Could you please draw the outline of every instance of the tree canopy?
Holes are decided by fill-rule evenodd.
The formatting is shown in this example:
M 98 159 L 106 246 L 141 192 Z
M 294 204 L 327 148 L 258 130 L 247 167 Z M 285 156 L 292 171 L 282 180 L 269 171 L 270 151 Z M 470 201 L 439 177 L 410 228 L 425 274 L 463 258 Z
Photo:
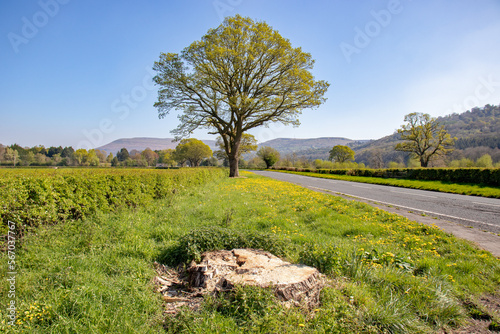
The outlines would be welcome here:
M 275 163 L 279 161 L 280 157 L 280 153 L 275 149 L 271 147 L 265 146 L 263 147 L 262 147 L 258 150 L 257 155 L 258 156 L 265 162 L 266 166 L 266 168 L 268 168 L 272 167 Z
M 226 19 L 219 27 L 212 29 L 198 41 L 194 42 L 179 53 L 162 53 L 153 68 L 158 73 L 153 79 L 159 87 L 158 100 L 155 104 L 160 118 L 165 117 L 172 109 L 183 111 L 179 116 L 180 124 L 173 132 L 177 138 L 186 137 L 199 127 L 209 129 L 209 134 L 220 134 L 230 165 L 230 177 L 238 176 L 238 164 L 242 134 L 253 128 L 275 122 L 299 126 L 298 116 L 303 109 L 316 107 L 325 101 L 324 95 L 329 85 L 326 81 L 316 81 L 310 71 L 313 67 L 314 61 L 309 53 L 303 52 L 301 48 L 293 48 L 289 40 L 284 38 L 264 22 L 258 22 L 237 15 Z
M 421 167 L 427 167 L 430 160 L 439 156 L 452 152 L 455 138 L 451 138 L 450 134 L 445 130 L 443 125 L 440 125 L 436 118 L 432 118 L 429 114 L 417 113 L 409 113 L 403 120 L 408 123 L 403 125 L 396 131 L 401 135 L 400 139 L 405 141 L 396 145 L 394 150 L 409 152 L 420 159 Z
M 212 151 L 209 146 L 204 143 L 200 140 L 192 138 L 188 139 L 184 139 L 180 141 L 175 150 L 175 156 L 177 161 L 183 162 L 188 161 L 192 167 L 196 167 L 200 165 L 201 161 L 205 158 L 208 158 L 212 156 Z
M 330 160 L 335 161 L 341 163 L 354 160 L 354 157 L 355 153 L 350 147 L 342 145 L 336 145 L 329 151 L 330 155 L 329 156 Z

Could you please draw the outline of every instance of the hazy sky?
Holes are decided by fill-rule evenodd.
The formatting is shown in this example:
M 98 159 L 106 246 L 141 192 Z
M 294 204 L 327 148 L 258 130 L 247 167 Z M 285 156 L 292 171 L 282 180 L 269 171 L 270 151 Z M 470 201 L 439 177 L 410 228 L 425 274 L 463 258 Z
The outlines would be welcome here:
M 317 79 L 327 80 L 331 85 L 326 95 L 328 101 L 317 109 L 303 111 L 299 128 L 276 126 L 251 132 L 261 141 L 277 138 L 345 137 L 353 139 L 374 139 L 393 133 L 403 122 L 404 115 L 413 112 L 424 112 L 436 116 L 465 111 L 476 105 L 500 104 L 500 0 L 413 0 L 387 1 L 209 0 L 205 1 L 115 0 L 1 0 L 0 8 L 0 143 L 7 145 L 17 143 L 23 146 L 45 145 L 50 146 L 97 147 L 117 139 L 127 137 L 173 137 L 170 133 L 178 124 L 176 111 L 161 121 L 153 105 L 157 97 L 157 88 L 152 83 L 152 67 L 161 52 L 178 52 L 222 22 L 223 17 L 238 14 L 265 21 L 291 41 L 294 47 L 300 46 L 317 61 L 313 72 Z M 193 136 L 200 139 L 214 138 L 203 131 L 197 131 Z

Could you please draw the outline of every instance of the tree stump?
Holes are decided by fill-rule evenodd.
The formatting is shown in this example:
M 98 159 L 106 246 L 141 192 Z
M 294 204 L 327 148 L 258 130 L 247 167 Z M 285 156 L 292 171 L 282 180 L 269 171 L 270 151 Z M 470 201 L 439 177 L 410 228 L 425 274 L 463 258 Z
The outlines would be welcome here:
M 312 307 L 319 303 L 319 295 L 324 283 L 319 272 L 316 268 L 298 264 L 292 264 L 281 259 L 268 252 L 251 249 L 234 249 L 230 251 L 224 250 L 203 253 L 201 262 L 198 264 L 193 261 L 188 269 L 189 284 L 193 288 L 200 288 L 209 292 L 227 291 L 233 289 L 235 285 L 248 285 L 266 288 L 271 287 L 280 301 L 287 305 L 307 306 Z

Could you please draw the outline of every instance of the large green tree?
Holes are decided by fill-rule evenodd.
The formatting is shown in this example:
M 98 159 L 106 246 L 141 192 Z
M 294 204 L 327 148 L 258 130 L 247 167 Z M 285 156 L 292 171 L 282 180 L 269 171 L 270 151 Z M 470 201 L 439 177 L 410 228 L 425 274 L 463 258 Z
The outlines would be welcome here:
M 432 118 L 429 114 L 417 113 L 410 113 L 403 118 L 406 123 L 401 126 L 397 131 L 400 135 L 400 140 L 405 140 L 395 146 L 395 150 L 400 151 L 409 152 L 414 156 L 418 158 L 422 167 L 427 167 L 430 160 L 446 154 L 452 151 L 456 138 L 451 138 L 450 134 L 445 129 L 443 125 L 440 125 L 436 118 Z
M 354 157 L 355 153 L 350 147 L 342 145 L 336 145 L 329 151 L 330 155 L 329 156 L 330 160 L 341 163 L 354 160 Z
M 324 95 L 329 85 L 324 81 L 316 81 L 310 71 L 313 67 L 314 61 L 309 53 L 303 52 L 301 48 L 293 48 L 289 40 L 284 38 L 264 22 L 258 22 L 238 16 L 226 18 L 219 27 L 212 29 L 198 41 L 194 42 L 179 53 L 162 53 L 153 68 L 157 73 L 153 80 L 159 85 L 158 100 L 155 104 L 160 118 L 164 117 L 173 109 L 183 111 L 179 116 L 180 124 L 172 133 L 178 138 L 187 137 L 197 128 L 206 128 L 213 134 L 219 134 L 224 144 L 224 149 L 229 159 L 231 177 L 238 177 L 238 164 L 242 136 L 250 129 L 275 122 L 299 126 L 298 116 L 303 109 L 316 107 L 325 101 Z

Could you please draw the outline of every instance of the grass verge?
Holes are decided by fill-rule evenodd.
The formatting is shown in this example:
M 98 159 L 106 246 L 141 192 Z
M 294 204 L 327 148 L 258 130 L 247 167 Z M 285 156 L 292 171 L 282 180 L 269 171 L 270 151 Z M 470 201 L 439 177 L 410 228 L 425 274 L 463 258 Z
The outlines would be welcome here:
M 94 332 L 137 333 L 242 333 L 280 332 L 293 333 L 425 333 L 458 326 L 475 312 L 488 313 L 478 302 L 483 295 L 498 295 L 500 284 L 500 261 L 489 254 L 436 228 L 421 225 L 364 204 L 312 191 L 293 185 L 246 173 L 247 178 L 224 179 L 185 189 L 169 199 L 157 200 L 135 210 L 123 209 L 115 213 L 101 213 L 90 219 L 52 226 L 40 226 L 25 237 L 22 248 L 17 251 L 16 302 L 18 318 L 16 326 L 8 329 L 16 333 L 89 333 Z M 275 302 L 269 291 L 242 287 L 229 296 L 207 297 L 198 313 L 184 309 L 177 317 L 164 320 L 160 295 L 154 292 L 152 281 L 154 276 L 153 261 L 168 256 L 179 256 L 179 261 L 187 261 L 203 250 L 215 247 L 232 247 L 252 236 L 264 248 L 277 247 L 288 260 L 316 266 L 329 278 L 330 284 L 322 291 L 322 305 L 310 312 L 292 308 L 285 309 Z M 0 272 L 3 278 L 7 275 L 7 253 L 0 254 Z M 0 294 L 3 306 L 8 300 L 8 284 L 3 280 Z M 3 307 L 0 311 L 2 321 L 0 329 L 6 329 L 7 310 Z M 204 230 L 212 230 L 213 238 L 205 238 Z M 489 315 L 497 324 L 499 319 Z
M 269 171 L 295 174 L 320 178 L 331 179 L 364 183 L 387 185 L 399 187 L 443 192 L 450 193 L 496 198 L 500 198 L 500 187 L 483 186 L 475 184 L 462 184 L 439 181 L 409 180 L 403 179 L 388 179 L 373 177 L 327 174 L 308 172 L 300 172 L 276 170 L 269 170 Z

